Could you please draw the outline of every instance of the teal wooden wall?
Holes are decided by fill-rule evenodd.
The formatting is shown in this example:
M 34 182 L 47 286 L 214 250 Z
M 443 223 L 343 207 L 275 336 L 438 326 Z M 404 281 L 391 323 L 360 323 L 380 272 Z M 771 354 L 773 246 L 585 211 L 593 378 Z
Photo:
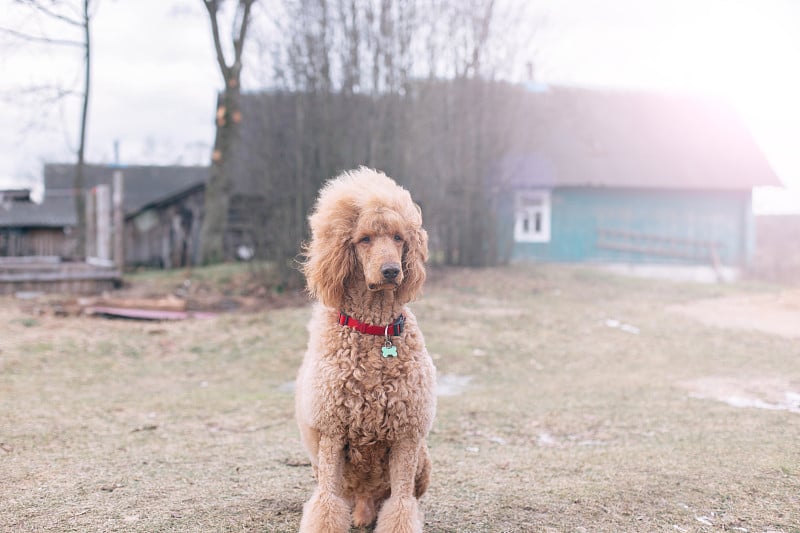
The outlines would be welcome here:
M 533 260 L 567 262 L 592 262 L 710 264 L 709 253 L 705 247 L 697 247 L 687 241 L 716 241 L 719 260 L 724 265 L 745 266 L 751 258 L 755 247 L 754 220 L 751 211 L 751 197 L 748 191 L 682 191 L 583 187 L 551 189 L 551 240 L 546 243 L 513 242 L 514 192 L 510 190 L 499 199 L 500 218 L 499 232 L 500 256 L 512 260 Z M 665 240 L 644 241 L 626 234 L 643 234 L 657 236 Z M 682 250 L 688 257 L 672 257 L 663 250 Z M 657 253 L 647 253 L 640 250 L 607 248 L 603 245 L 611 243 L 611 247 L 648 249 Z M 612 230 L 604 234 L 600 230 Z

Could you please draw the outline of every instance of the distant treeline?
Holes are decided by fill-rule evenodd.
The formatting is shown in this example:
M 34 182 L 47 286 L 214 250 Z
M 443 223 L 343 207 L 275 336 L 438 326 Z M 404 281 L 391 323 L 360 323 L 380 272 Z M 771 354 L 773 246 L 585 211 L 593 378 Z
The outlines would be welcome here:
M 234 159 L 232 207 L 240 205 L 235 216 L 242 228 L 250 227 L 250 237 L 259 256 L 284 261 L 294 257 L 306 235 L 306 217 L 321 184 L 342 171 L 362 164 L 382 170 L 408 188 L 423 210 L 424 221 L 430 235 L 432 262 L 453 265 L 489 265 L 498 261 L 493 191 L 500 177 L 493 175 L 492 166 L 503 154 L 520 149 L 534 127 L 525 89 L 506 83 L 464 79 L 460 80 L 418 82 L 401 93 L 370 95 L 336 93 L 275 91 L 243 95 L 241 134 Z
M 269 72 L 262 71 L 262 86 L 275 88 L 267 92 L 243 94 L 240 106 L 235 100 L 220 103 L 217 112 L 232 116 L 221 123 L 238 131 L 232 145 L 232 157 L 222 153 L 216 164 L 231 179 L 211 194 L 222 199 L 230 191 L 228 214 L 228 230 L 250 239 L 258 255 L 289 266 L 306 235 L 306 217 L 322 181 L 361 164 L 381 169 L 409 188 L 422 208 L 434 262 L 461 265 L 482 265 L 496 262 L 495 232 L 486 179 L 493 160 L 513 143 L 518 132 L 529 126 L 519 105 L 525 92 L 521 88 L 491 80 L 520 78 L 524 68 L 532 74 L 534 20 L 528 15 L 529 3 L 516 0 L 286 0 L 269 13 L 274 27 L 254 34 L 262 65 L 269 65 Z

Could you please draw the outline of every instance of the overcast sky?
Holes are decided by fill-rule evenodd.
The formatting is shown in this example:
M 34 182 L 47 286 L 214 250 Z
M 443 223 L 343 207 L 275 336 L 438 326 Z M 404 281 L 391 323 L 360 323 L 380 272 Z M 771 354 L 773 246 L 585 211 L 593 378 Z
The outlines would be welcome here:
M 534 3 L 537 22 L 532 22 L 537 78 L 545 83 L 605 87 L 643 88 L 712 93 L 727 98 L 737 107 L 781 179 L 796 194 L 756 198 L 780 209 L 781 202 L 793 200 L 800 211 L 800 17 L 800 2 L 795 0 L 539 0 Z M 114 162 L 114 140 L 119 140 L 122 163 L 207 164 L 212 141 L 215 95 L 221 84 L 213 53 L 207 16 L 200 0 L 98 0 L 92 24 L 93 74 L 88 142 L 88 161 Z M 79 113 L 77 96 L 51 106 L 17 93 L 20 88 L 51 84 L 75 86 L 81 70 L 79 48 L 34 46 L 0 34 L 0 90 L 4 98 L 0 110 L 0 187 L 39 186 L 44 161 L 74 161 Z M 72 30 L 46 25 L 10 0 L 0 0 L 4 14 L 0 27 L 47 33 L 50 37 L 71 37 Z M 253 61 L 245 67 L 246 88 L 255 88 L 266 75 L 264 62 Z

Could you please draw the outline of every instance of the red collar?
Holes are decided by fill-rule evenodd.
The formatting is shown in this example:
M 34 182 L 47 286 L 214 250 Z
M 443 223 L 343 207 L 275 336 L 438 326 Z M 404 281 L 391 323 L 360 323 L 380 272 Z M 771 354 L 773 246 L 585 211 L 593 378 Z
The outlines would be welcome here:
M 363 333 L 372 335 L 389 337 L 392 336 L 400 336 L 404 329 L 405 317 L 402 315 L 391 324 L 384 326 L 377 326 L 358 321 L 340 311 L 338 320 L 340 325 L 349 327 Z

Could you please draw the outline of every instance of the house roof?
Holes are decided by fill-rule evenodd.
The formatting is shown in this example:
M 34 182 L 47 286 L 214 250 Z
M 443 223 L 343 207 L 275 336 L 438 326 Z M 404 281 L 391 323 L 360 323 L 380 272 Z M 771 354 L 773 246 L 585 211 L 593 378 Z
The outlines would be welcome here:
M 151 209 L 155 209 L 166 206 L 183 199 L 192 194 L 202 191 L 205 187 L 205 183 L 201 183 L 192 186 L 167 197 L 159 199 L 144 205 L 135 211 L 129 211 L 125 213 L 125 217 L 128 218 L 134 217 L 147 210 Z
M 530 95 L 531 116 L 536 123 L 531 125 L 532 136 L 518 153 L 504 158 L 497 169 L 505 182 L 515 186 L 578 186 L 720 190 L 748 190 L 755 186 L 782 185 L 744 123 L 732 106 L 717 100 L 692 95 L 620 90 L 597 90 L 557 87 L 545 92 Z
M 101 184 L 112 184 L 112 175 L 115 170 L 122 170 L 124 178 L 124 192 L 123 205 L 126 213 L 137 211 L 146 205 L 177 194 L 197 185 L 205 183 L 210 169 L 204 166 L 125 166 L 95 165 L 85 166 L 85 189 L 90 189 Z M 75 169 L 75 164 L 46 164 L 44 173 L 45 187 L 45 198 L 51 196 L 72 195 Z
M 84 190 L 88 190 L 101 184 L 111 185 L 113 172 L 118 169 L 122 170 L 124 178 L 124 189 L 123 206 L 126 214 L 134 213 L 149 205 L 155 204 L 167 198 L 173 197 L 205 183 L 209 172 L 209 167 L 157 166 L 130 166 L 120 167 L 90 164 L 86 166 Z M 75 164 L 46 164 L 44 169 L 45 179 L 45 194 L 41 204 L 14 205 L 11 209 L 6 210 L 0 209 L 0 227 L 60 227 L 76 225 L 74 190 L 73 185 Z
M 0 191 L 0 203 L 21 202 L 31 202 L 31 189 L 5 189 Z
M 75 201 L 73 197 L 64 197 L 50 198 L 46 203 L 38 204 L 30 202 L 20 203 L 14 203 L 7 206 L 0 207 L 0 227 L 23 227 L 56 228 L 75 225 Z

